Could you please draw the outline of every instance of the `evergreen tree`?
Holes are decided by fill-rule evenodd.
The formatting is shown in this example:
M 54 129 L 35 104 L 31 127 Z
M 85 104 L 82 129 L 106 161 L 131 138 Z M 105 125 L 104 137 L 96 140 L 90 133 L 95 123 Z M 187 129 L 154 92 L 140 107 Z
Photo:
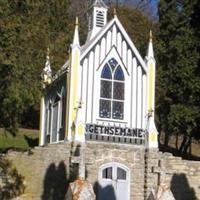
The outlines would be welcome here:
M 1 52 L 0 61 L 0 114 L 0 125 L 7 128 L 14 133 L 21 122 L 26 126 L 38 128 L 39 101 L 41 92 L 41 80 L 40 75 L 45 63 L 46 51 L 47 47 L 51 48 L 52 64 L 57 70 L 66 60 L 67 55 L 67 51 L 66 47 L 69 46 L 69 40 L 71 40 L 71 36 L 69 33 L 69 16 L 67 12 L 69 5 L 68 0 L 50 1 L 36 1 L 22 0 L 10 1 L 0 1 L 0 48 Z M 33 120 L 36 115 L 37 120 Z
M 129 35 L 143 57 L 145 57 L 146 56 L 147 46 L 149 39 L 149 31 L 152 30 L 155 32 L 157 28 L 157 24 L 153 22 L 140 11 L 131 7 L 125 6 L 118 6 L 116 10 L 117 11 L 117 15 L 120 21 L 123 25 Z M 113 8 L 111 8 L 110 11 L 110 15 L 113 15 Z
M 184 135 L 182 143 L 179 149 L 181 153 L 186 153 L 192 138 L 197 131 L 198 123 L 198 119 L 200 111 L 199 96 L 197 95 L 199 88 L 199 78 L 197 74 L 198 66 L 198 56 L 197 39 L 195 35 L 195 31 L 191 23 L 194 10 L 194 5 L 196 1 L 192 1 L 187 0 L 183 1 L 175 0 L 161 0 L 159 4 L 159 17 L 160 31 L 158 35 L 159 41 L 158 57 L 159 65 L 159 88 L 158 111 L 161 128 L 165 131 L 167 137 L 171 134 L 182 134 Z M 166 145 L 167 143 L 167 138 L 166 136 Z

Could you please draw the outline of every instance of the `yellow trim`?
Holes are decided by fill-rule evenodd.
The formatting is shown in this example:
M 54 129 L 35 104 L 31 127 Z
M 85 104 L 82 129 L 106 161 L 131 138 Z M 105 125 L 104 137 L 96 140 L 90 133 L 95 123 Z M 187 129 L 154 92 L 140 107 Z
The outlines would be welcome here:
M 153 89 L 154 85 L 154 71 L 153 64 L 151 63 L 148 69 L 149 83 L 148 89 L 149 93 L 148 94 L 148 111 L 152 111 L 153 109 L 153 105 L 154 91 L 154 87 Z
M 79 137 L 83 135 L 84 133 L 84 126 L 81 122 L 81 124 L 79 124 L 77 129 L 77 133 Z
M 68 72 L 66 75 L 66 85 L 67 83 L 66 88 L 66 99 L 67 97 L 66 102 L 66 111 L 65 126 L 66 126 L 65 131 L 65 137 L 69 136 L 68 135 L 68 130 L 69 116 L 69 96 L 68 96 L 70 93 L 70 77 Z
M 65 135 L 67 138 L 69 134 L 68 130 L 69 132 L 68 128 L 69 130 L 69 112 L 70 96 L 70 92 L 71 76 L 71 69 L 70 69 L 69 73 L 66 74 L 67 81 L 67 85 L 66 90 L 67 90 L 66 95 L 67 93 L 66 98 L 67 98 L 66 103 L 67 101 L 66 108 L 66 126 Z M 70 51 L 69 53 L 69 66 L 71 67 L 72 61 L 71 63 L 72 59 L 71 56 L 72 58 L 72 55 Z
M 43 134 L 42 128 L 43 126 L 42 118 L 43 120 L 43 115 L 44 107 L 43 109 L 44 102 L 44 98 L 42 95 L 40 102 L 40 128 L 39 141 L 39 146 L 41 143 L 41 137 L 42 139 L 41 135 Z
M 76 109 L 75 109 L 77 106 L 77 102 L 76 104 L 77 99 L 76 95 L 77 91 L 77 80 L 78 76 L 77 78 L 78 74 L 78 50 L 76 49 L 74 53 L 74 58 L 73 73 L 73 77 L 72 81 L 73 79 L 72 88 L 72 111 L 71 115 L 72 119 L 72 122 L 76 120 Z
M 150 133 L 150 142 L 153 143 L 157 142 L 157 133 L 156 135 L 155 131 L 154 131 Z
M 75 49 L 72 53 L 70 57 L 70 64 L 71 68 L 70 69 L 70 73 L 68 77 L 68 94 L 67 111 L 67 117 L 66 121 L 67 121 L 66 135 L 69 139 L 70 134 L 72 139 L 73 136 L 72 133 L 73 132 L 75 131 L 71 129 L 73 121 L 74 122 L 75 122 L 77 109 L 76 110 L 77 105 L 76 100 L 77 102 L 77 94 L 76 96 L 77 90 L 77 84 L 78 74 L 79 58 L 79 54 L 78 49 Z

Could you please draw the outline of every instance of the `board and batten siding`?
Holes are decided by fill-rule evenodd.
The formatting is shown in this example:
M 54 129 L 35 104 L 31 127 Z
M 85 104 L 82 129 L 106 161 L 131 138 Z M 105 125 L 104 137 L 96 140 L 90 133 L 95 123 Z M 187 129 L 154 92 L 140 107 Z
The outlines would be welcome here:
M 147 90 L 147 76 L 141 65 L 127 42 L 124 38 L 122 33 L 118 30 L 115 23 L 99 40 L 81 61 L 82 73 L 82 100 L 83 104 L 82 108 L 85 114 L 83 117 L 83 121 L 86 123 L 100 123 L 104 121 L 104 124 L 120 126 L 125 126 L 133 128 L 146 128 L 146 116 L 147 110 L 146 106 Z M 109 54 L 114 45 L 126 69 L 122 70 L 126 72 L 127 76 L 125 76 L 125 91 L 124 114 L 124 120 L 112 120 L 100 119 L 99 114 L 99 107 L 100 85 L 100 78 L 101 72 L 98 71 L 99 67 L 106 57 L 107 56 L 113 57 Z

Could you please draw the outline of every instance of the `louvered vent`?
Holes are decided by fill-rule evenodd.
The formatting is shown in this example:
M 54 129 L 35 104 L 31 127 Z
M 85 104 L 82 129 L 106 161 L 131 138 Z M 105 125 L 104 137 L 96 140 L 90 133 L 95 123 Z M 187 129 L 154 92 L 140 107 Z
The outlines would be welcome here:
M 99 11 L 97 11 L 96 18 L 96 26 L 99 27 L 103 27 L 104 25 L 104 13 Z

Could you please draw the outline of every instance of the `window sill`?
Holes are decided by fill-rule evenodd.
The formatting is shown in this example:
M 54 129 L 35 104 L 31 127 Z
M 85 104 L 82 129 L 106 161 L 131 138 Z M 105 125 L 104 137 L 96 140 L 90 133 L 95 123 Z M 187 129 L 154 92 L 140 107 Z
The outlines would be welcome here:
M 114 122 L 119 123 L 128 124 L 128 122 L 126 121 L 114 119 L 106 118 L 99 118 L 95 120 L 99 121 L 103 121 L 110 122 Z

